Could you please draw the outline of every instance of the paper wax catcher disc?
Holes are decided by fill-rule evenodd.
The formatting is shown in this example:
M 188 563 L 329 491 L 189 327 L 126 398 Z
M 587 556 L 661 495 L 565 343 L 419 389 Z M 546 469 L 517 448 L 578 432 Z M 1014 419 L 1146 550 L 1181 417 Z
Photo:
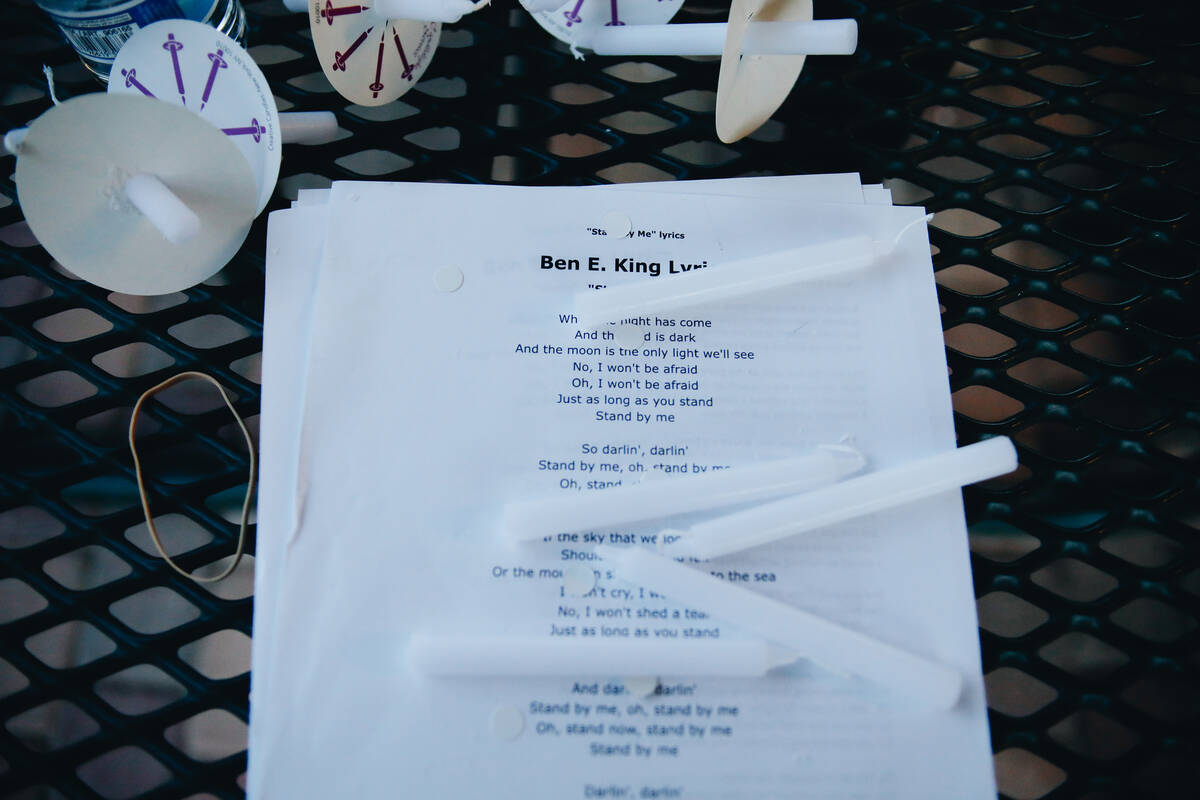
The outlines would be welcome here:
M 716 131 L 722 141 L 728 143 L 737 141 L 760 127 L 784 102 L 802 71 L 805 55 L 742 55 L 741 48 L 749 21 L 813 21 L 812 0 L 732 0 L 719 72 L 716 105 Z
M 572 44 L 576 42 L 580 30 L 595 27 L 656 24 L 664 24 L 670 21 L 682 6 L 684 0 L 562 0 L 558 7 L 550 11 L 536 11 L 530 12 L 534 19 L 548 32 L 564 43 Z
M 247 234 L 255 214 L 256 189 L 249 166 L 228 136 L 187 110 L 145 97 L 96 93 L 80 96 L 54 106 L 30 125 L 17 161 L 15 176 L 21 208 L 35 237 L 58 262 L 81 278 L 109 290 L 138 295 L 166 294 L 188 288 L 212 276 L 233 257 Z M 200 218 L 200 232 L 183 244 L 174 246 L 125 198 L 124 183 L 135 174 L 148 174 L 159 179 Z
M 339 6 L 328 0 L 309 0 L 309 17 L 312 36 L 318 59 L 326 76 L 337 91 L 348 100 L 364 106 L 382 105 L 400 97 L 418 81 L 430 63 L 440 37 L 441 23 L 410 20 L 386 20 L 377 16 L 367 7 L 345 3 Z
M 207 25 L 183 19 L 170 19 L 157 22 L 139 30 L 123 45 L 114 62 L 108 89 L 109 93 L 139 93 L 188 108 L 222 130 L 234 142 L 250 164 L 258 190 L 256 211 L 261 212 L 269 201 L 278 178 L 281 156 L 280 125 L 275 101 L 266 78 L 245 50 L 232 39 Z

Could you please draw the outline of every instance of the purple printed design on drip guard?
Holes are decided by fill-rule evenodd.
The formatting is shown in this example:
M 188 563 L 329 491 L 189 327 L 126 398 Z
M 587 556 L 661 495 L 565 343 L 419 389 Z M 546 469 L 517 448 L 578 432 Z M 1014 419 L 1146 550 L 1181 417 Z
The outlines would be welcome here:
M 335 52 L 334 59 L 332 66 L 333 70 L 345 71 L 346 67 L 346 61 L 358 48 L 362 44 L 373 29 L 373 25 L 358 36 L 345 52 Z
M 579 14 L 579 12 L 584 0 L 577 0 L 575 6 L 569 11 L 563 12 L 566 22 L 566 26 L 570 27 L 574 24 L 581 23 L 582 19 Z
M 261 136 L 267 129 L 256 118 L 252 118 L 250 125 L 245 127 L 222 128 L 222 131 L 229 136 L 248 135 L 252 136 L 253 140 L 257 143 L 261 140 Z
M 125 86 L 138 89 L 141 93 L 148 97 L 155 98 L 154 94 L 137 80 L 135 68 L 121 70 L 122 75 L 125 79 Z
M 183 43 L 175 39 L 174 33 L 168 33 L 168 39 L 162 44 L 163 48 L 169 51 L 172 61 L 177 88 L 181 99 L 181 103 L 186 106 L 185 89 L 180 67 L 178 56 L 178 52 L 184 47 Z
M 227 68 L 228 64 L 223 58 L 223 50 L 219 49 L 214 53 L 207 54 L 212 64 L 202 97 L 200 108 L 202 111 L 210 97 L 215 78 L 219 69 Z
M 373 83 L 368 86 L 368 90 L 372 91 L 374 97 L 378 97 L 380 91 L 385 87 L 381 80 L 382 65 L 385 47 L 386 31 L 382 32 L 378 48 L 376 69 Z
M 344 15 L 361 13 L 369 8 L 368 6 L 358 5 L 335 7 L 330 0 L 326 0 L 325 7 L 319 12 L 319 16 L 326 20 L 327 24 L 331 26 L 335 17 Z
M 604 24 L 606 27 L 617 26 L 624 26 L 626 23 L 620 20 L 618 16 L 619 13 L 618 8 L 618 0 L 610 0 L 611 14 L 611 21 Z
M 401 75 L 402 79 L 412 80 L 412 76 L 414 71 L 414 67 L 408 61 L 403 47 L 396 29 L 392 27 L 393 37 L 403 68 Z

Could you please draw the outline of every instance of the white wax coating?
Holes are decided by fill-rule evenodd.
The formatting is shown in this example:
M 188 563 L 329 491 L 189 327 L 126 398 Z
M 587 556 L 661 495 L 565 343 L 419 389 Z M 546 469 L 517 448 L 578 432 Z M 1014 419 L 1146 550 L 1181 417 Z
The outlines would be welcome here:
M 504 507 L 502 522 L 504 534 L 510 541 L 536 540 L 556 533 L 596 529 L 758 500 L 804 491 L 833 483 L 861 469 L 867 461 L 857 449 L 842 445 L 818 447 L 803 456 L 735 467 L 718 471 L 644 481 L 638 484 L 608 488 L 601 492 L 510 503 Z
M 567 4 L 568 0 L 522 0 L 522 4 L 530 13 L 534 13 L 544 11 L 553 11 Z
M 184 243 L 194 237 L 201 229 L 200 218 L 181 199 L 156 177 L 144 173 L 133 176 L 126 181 L 124 189 L 127 198 L 168 241 L 176 245 Z
M 19 155 L 20 150 L 29 129 L 26 127 L 12 129 L 5 134 L 3 142 L 3 146 L 7 152 L 13 155 Z
M 809 493 L 767 503 L 692 526 L 678 541 L 666 546 L 665 551 L 671 555 L 709 559 L 736 552 L 846 520 L 891 508 L 1010 472 L 1018 466 L 1015 447 L 1007 437 L 996 437 L 892 468 L 865 474 Z
M 308 8 L 308 0 L 283 0 L 284 7 L 293 12 L 307 12 Z
M 575 311 L 582 327 L 595 327 L 629 317 L 663 313 L 699 304 L 730 299 L 795 283 L 844 275 L 870 266 L 886 249 L 867 236 L 855 236 L 723 263 L 703 270 L 609 287 L 601 291 L 589 290 L 575 294 Z
M 547 637 L 445 636 L 413 634 L 407 650 L 410 661 L 421 672 L 432 677 L 573 677 L 655 676 L 760 677 L 771 669 L 797 660 L 800 656 L 762 641 L 635 641 L 560 639 Z
M 281 141 L 286 144 L 291 143 L 310 145 L 324 144 L 333 141 L 338 131 L 336 116 L 330 111 L 316 111 L 312 112 L 281 112 L 279 116 Z
M 476 9 L 476 5 L 468 0 L 367 0 L 374 14 L 385 19 L 400 19 L 450 23 L 457 22 L 464 15 Z
M 686 603 L 792 650 L 804 657 L 836 672 L 855 675 L 881 685 L 933 709 L 949 709 L 955 705 L 961 693 L 962 675 L 956 670 L 871 638 L 737 585 L 732 584 L 642 548 L 601 545 L 594 550 L 614 569 L 621 580 L 648 588 L 676 601 Z
M 591 49 L 598 55 L 648 55 L 717 56 L 722 54 L 726 36 L 727 23 L 694 23 L 688 24 L 612 26 L 597 27 L 581 35 L 580 45 Z M 767 55 L 850 55 L 856 51 L 858 30 L 854 19 L 799 21 L 750 22 L 741 48 L 744 54 Z
M 742 45 L 742 53 L 749 54 L 851 55 L 856 51 L 858 36 L 857 21 L 853 19 L 832 19 L 834 20 L 750 22 Z M 723 41 L 717 53 L 722 53 Z

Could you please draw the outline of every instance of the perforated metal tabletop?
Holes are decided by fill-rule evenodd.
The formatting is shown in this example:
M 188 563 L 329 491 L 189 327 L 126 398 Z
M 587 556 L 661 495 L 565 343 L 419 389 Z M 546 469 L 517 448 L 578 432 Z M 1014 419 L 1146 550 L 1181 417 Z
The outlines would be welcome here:
M 305 20 L 266 0 L 247 3 L 250 48 L 285 110 L 335 110 L 343 133 L 332 145 L 289 147 L 271 209 L 284 206 L 299 190 L 345 179 L 565 184 L 847 171 L 889 184 L 895 198 L 937 212 L 930 229 L 960 445 L 1000 432 L 1017 441 L 1022 467 L 1012 476 L 965 490 L 999 793 L 1014 799 L 1197 797 L 1200 642 L 1196 621 L 1200 590 L 1200 368 L 1197 364 L 1200 160 L 1200 21 L 1189 3 L 817 0 L 818 17 L 858 17 L 862 41 L 855 57 L 811 59 L 789 101 L 761 131 L 734 145 L 719 144 L 714 133 L 715 59 L 575 59 L 514 5 L 502 3 L 447 29 L 431 67 L 414 91 L 381 109 L 349 106 L 330 90 L 312 54 Z M 240 797 L 244 780 L 253 558 L 230 581 L 209 589 L 181 580 L 154 554 L 138 505 L 125 438 L 130 408 L 140 392 L 178 370 L 208 370 L 234 391 L 243 417 L 258 414 L 265 213 L 235 260 L 213 280 L 180 294 L 148 299 L 117 295 L 79 281 L 53 263 L 24 225 L 6 156 L 0 192 L 0 796 L 25 798 Z M 246 472 L 245 446 L 218 398 L 197 382 L 166 392 L 142 435 L 155 512 L 183 566 L 220 565 L 232 548 Z M 60 97 L 99 90 L 49 23 L 27 0 L 13 0 L 0 9 L 0 124 L 24 125 L 50 105 L 41 66 L 53 66 Z M 689 2 L 677 21 L 719 21 L 721 2 Z

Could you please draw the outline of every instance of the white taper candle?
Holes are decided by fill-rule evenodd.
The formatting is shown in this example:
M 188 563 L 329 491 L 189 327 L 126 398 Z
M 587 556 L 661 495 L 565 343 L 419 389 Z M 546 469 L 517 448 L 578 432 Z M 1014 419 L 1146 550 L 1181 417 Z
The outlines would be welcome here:
M 835 624 L 811 614 L 687 566 L 643 548 L 600 545 L 595 550 L 621 579 L 660 593 L 673 600 L 693 605 L 716 617 L 785 647 L 835 672 L 858 676 L 910 698 L 925 707 L 942 710 L 953 707 L 961 694 L 963 679 L 957 670 Z
M 645 480 L 637 484 L 606 488 L 598 492 L 508 503 L 503 510 L 502 527 L 505 537 L 511 541 L 535 540 L 561 532 L 592 530 L 775 497 L 809 490 L 835 482 L 861 469 L 867 461 L 857 449 L 843 445 L 826 445 L 798 457 L 744 465 L 700 474 Z

